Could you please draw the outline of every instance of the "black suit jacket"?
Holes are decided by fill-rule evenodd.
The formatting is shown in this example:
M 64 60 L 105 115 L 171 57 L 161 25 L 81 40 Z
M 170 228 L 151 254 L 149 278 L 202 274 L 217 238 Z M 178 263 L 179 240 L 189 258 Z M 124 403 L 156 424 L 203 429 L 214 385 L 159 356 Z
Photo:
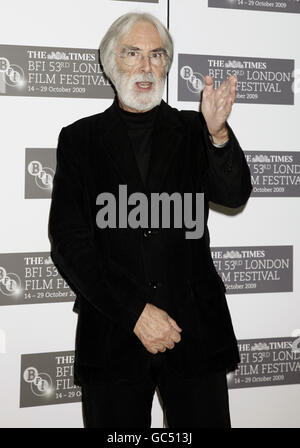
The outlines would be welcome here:
M 229 207 L 239 207 L 247 201 L 252 189 L 249 168 L 235 135 L 227 123 L 230 139 L 224 149 L 217 149 L 211 144 L 203 115 L 194 111 L 179 111 L 162 101 L 158 113 L 153 136 L 153 144 L 146 185 L 143 184 L 125 126 L 118 115 L 115 102 L 104 112 L 81 119 L 63 128 L 59 136 L 56 172 L 54 178 L 49 223 L 49 235 L 53 262 L 76 295 L 74 310 L 78 312 L 75 353 L 75 385 L 106 379 L 137 379 L 145 374 L 152 358 L 158 355 L 150 354 L 132 331 L 147 302 L 155 304 L 174 318 L 182 329 L 180 342 L 172 349 L 158 354 L 166 357 L 170 368 L 189 378 L 207 369 L 234 369 L 239 361 L 239 354 L 225 295 L 225 286 L 214 266 L 210 252 L 207 222 L 209 210 L 208 200 Z M 120 184 L 127 184 L 127 193 L 142 192 L 149 196 L 150 192 L 181 192 L 203 192 L 205 196 L 205 224 L 203 237 L 199 239 L 185 239 L 184 228 L 163 228 L 148 230 L 142 228 L 100 229 L 96 223 L 96 215 L 100 207 L 96 205 L 96 196 L 102 192 L 112 192 L 117 199 Z

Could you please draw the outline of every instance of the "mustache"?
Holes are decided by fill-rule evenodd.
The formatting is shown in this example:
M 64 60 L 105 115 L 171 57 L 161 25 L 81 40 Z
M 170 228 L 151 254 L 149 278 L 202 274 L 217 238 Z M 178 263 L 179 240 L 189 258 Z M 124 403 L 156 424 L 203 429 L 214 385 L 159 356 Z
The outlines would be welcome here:
M 131 84 L 129 85 L 131 85 L 137 82 L 153 82 L 151 83 L 156 84 L 160 81 L 159 80 L 152 72 L 146 73 L 138 73 L 131 75 L 128 73 L 124 72 L 116 67 L 114 67 L 115 77 L 117 82 L 123 81 L 125 80 Z
M 151 82 L 156 83 L 157 81 L 156 77 L 151 73 L 146 73 L 148 74 L 137 74 L 132 76 L 130 80 L 132 83 L 139 82 Z
M 128 75 L 121 75 L 121 79 L 123 78 L 128 84 L 128 86 L 132 86 L 137 82 L 150 82 L 154 84 L 155 85 L 157 85 L 159 80 L 156 77 L 156 76 L 151 73 L 144 74 L 140 73 L 142 74 Z

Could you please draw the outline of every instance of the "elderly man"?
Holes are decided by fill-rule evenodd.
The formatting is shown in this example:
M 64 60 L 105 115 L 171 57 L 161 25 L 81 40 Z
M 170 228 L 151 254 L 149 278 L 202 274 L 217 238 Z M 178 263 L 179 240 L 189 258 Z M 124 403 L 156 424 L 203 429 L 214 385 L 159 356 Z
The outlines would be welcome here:
M 104 70 L 114 86 L 116 94 L 113 104 L 102 113 L 81 119 L 63 128 L 59 136 L 56 173 L 54 179 L 49 225 L 52 258 L 59 271 L 76 294 L 74 309 L 78 314 L 75 354 L 75 384 L 82 386 L 83 415 L 85 427 L 150 427 L 152 402 L 157 385 L 162 400 L 168 427 L 230 427 L 226 373 L 235 368 L 240 361 L 237 344 L 225 296 L 226 289 L 214 266 L 210 252 L 207 222 L 210 201 L 229 207 L 239 207 L 246 203 L 251 193 L 250 172 L 243 153 L 232 130 L 226 121 L 235 98 L 236 78 L 232 75 L 215 90 L 211 76 L 206 76 L 200 112 L 176 110 L 162 100 L 165 79 L 172 63 L 173 52 L 172 39 L 167 29 L 151 14 L 129 13 L 116 20 L 108 30 L 100 45 L 100 55 Z M 204 198 L 203 217 L 203 232 L 200 238 L 186 238 L 183 226 L 134 226 L 124 225 L 124 206 L 119 205 L 117 213 L 123 224 L 118 226 L 99 226 L 96 218 L 99 207 L 98 195 L 105 191 L 119 200 L 119 186 L 126 186 L 128 194 L 143 193 L 148 199 L 153 193 L 167 194 L 202 193 Z M 129 200 L 128 211 L 134 205 Z

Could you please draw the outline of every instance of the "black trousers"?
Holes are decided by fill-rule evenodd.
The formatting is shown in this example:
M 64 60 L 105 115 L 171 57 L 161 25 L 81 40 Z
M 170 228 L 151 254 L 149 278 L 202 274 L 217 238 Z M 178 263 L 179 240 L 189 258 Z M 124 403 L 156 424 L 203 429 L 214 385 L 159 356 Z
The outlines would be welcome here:
M 164 354 L 160 352 L 152 357 L 150 372 L 147 377 L 134 384 L 124 380 L 116 382 L 106 382 L 102 384 L 82 386 L 82 405 L 84 425 L 87 428 L 151 428 L 151 420 L 152 404 L 156 386 L 163 403 L 164 415 L 168 428 L 231 428 L 226 371 L 210 372 L 193 379 L 182 379 L 167 367 Z

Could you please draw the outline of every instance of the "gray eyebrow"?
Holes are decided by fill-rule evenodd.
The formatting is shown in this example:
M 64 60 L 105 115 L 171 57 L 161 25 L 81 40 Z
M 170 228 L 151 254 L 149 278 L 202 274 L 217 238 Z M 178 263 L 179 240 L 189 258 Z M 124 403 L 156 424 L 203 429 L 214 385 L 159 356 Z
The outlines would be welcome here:
M 124 45 L 122 49 L 123 50 L 133 50 L 140 51 L 140 48 L 132 46 Z
M 166 49 L 162 47 L 158 47 L 160 48 L 156 48 L 150 51 L 154 52 L 162 52 L 167 53 Z
M 143 51 L 138 47 L 126 45 L 124 45 L 124 48 L 123 46 L 122 51 L 126 50 L 141 51 Z M 149 51 L 153 52 L 163 52 L 167 54 L 166 49 L 162 47 L 158 47 L 160 48 L 156 48 Z

